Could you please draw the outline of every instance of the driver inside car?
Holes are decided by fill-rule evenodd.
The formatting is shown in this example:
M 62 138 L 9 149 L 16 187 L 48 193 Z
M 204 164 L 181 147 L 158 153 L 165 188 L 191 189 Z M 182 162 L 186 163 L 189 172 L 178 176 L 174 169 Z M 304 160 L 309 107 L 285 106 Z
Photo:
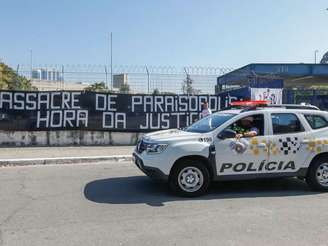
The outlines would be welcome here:
M 254 137 L 258 135 L 259 134 L 259 130 L 258 128 L 253 126 L 254 119 L 252 116 L 248 116 L 248 117 L 243 118 L 237 122 L 237 124 L 232 127 L 232 130 L 236 132 L 236 138 L 239 139 L 243 137 Z

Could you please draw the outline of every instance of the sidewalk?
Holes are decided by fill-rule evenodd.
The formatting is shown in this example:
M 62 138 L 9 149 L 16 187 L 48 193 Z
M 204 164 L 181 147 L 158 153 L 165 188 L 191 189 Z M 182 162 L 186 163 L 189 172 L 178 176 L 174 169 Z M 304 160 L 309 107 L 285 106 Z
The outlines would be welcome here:
M 0 148 L 0 166 L 25 165 L 34 165 L 57 164 L 78 163 L 89 162 L 106 161 L 110 161 L 131 160 L 132 153 L 134 149 L 134 146 L 85 146 L 81 147 L 22 147 L 4 148 Z

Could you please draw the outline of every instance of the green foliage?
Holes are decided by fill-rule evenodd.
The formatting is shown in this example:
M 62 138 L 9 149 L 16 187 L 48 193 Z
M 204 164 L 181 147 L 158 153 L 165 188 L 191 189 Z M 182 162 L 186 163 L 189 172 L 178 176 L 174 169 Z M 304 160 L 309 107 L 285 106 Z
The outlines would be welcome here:
M 130 86 L 127 84 L 122 84 L 119 90 L 120 90 L 121 93 L 129 93 L 130 91 Z
M 328 51 L 322 58 L 322 59 L 320 63 L 323 64 L 328 64 Z
M 182 86 L 182 92 L 185 94 L 189 94 L 187 95 L 192 94 L 190 95 L 199 94 L 201 93 L 201 90 L 194 89 L 192 85 L 193 83 L 193 81 L 190 77 L 190 75 L 187 75 L 186 80 L 183 81 Z
M 182 86 L 182 90 L 184 94 L 193 94 L 193 89 L 192 85 L 193 81 L 188 74 L 185 81 L 184 79 Z
M 0 63 L 0 89 L 7 90 L 36 90 L 36 88 L 32 87 L 30 81 L 23 76 L 18 75 L 14 70 L 4 63 Z
M 159 95 L 160 93 L 159 89 L 156 88 L 154 89 L 152 94 L 155 95 Z
M 86 91 L 101 92 L 111 92 L 107 86 L 106 86 L 105 82 L 97 82 L 95 83 L 94 83 L 85 88 Z M 130 86 L 127 84 L 122 84 L 119 90 L 122 93 L 129 93 L 130 91 Z
M 151 93 L 154 95 L 162 95 L 160 94 L 165 95 L 176 95 L 176 93 L 172 92 L 166 92 L 164 91 L 160 92 L 159 89 L 155 88 L 153 92 Z
M 169 95 L 176 95 L 176 93 L 172 92 L 166 92 L 164 91 L 160 94 Z
M 101 92 L 109 92 L 109 90 L 105 83 L 106 82 L 97 82 L 93 84 L 92 84 L 85 88 L 86 91 Z

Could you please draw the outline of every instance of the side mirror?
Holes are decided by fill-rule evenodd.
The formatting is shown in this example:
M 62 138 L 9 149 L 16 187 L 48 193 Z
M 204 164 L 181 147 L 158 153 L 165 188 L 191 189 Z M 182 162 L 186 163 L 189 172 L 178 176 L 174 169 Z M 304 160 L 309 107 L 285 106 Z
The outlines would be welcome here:
M 218 138 L 223 140 L 229 138 L 235 138 L 236 134 L 236 132 L 230 129 L 226 129 L 224 130 L 217 135 Z

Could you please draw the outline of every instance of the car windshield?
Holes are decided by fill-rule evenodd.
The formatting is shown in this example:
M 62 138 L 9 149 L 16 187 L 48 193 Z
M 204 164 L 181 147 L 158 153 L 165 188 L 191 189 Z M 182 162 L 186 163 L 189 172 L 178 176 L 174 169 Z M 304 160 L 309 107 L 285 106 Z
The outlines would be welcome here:
M 188 132 L 201 133 L 206 133 L 211 131 L 222 125 L 224 123 L 236 115 L 236 114 L 225 113 L 221 113 L 219 114 L 214 114 L 202 119 L 198 121 L 186 128 L 184 130 Z

